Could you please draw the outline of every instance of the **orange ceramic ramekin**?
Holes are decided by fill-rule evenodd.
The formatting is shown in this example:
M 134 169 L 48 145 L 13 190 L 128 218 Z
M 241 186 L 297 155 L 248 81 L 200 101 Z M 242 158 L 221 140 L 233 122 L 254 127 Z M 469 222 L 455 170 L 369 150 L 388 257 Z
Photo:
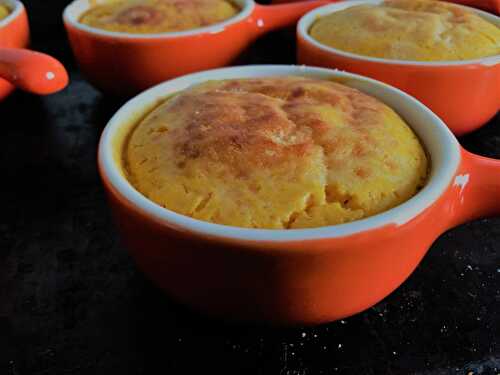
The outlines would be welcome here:
M 99 168 L 121 236 L 141 270 L 173 298 L 203 312 L 228 319 L 268 322 L 279 324 L 311 324 L 335 320 L 357 313 L 375 304 L 394 290 L 411 274 L 435 239 L 446 230 L 468 220 L 500 212 L 500 162 L 474 155 L 462 149 L 453 135 L 442 121 L 420 102 L 399 90 L 369 78 L 322 68 L 272 65 L 227 68 L 192 74 L 160 84 L 129 101 L 112 118 L 103 132 L 99 147 Z M 155 204 L 136 191 L 125 176 L 122 163 L 121 150 L 131 128 L 162 99 L 193 84 L 208 80 L 279 75 L 300 75 L 325 79 L 335 79 L 378 98 L 393 108 L 410 124 L 427 149 L 432 165 L 428 183 L 417 195 L 401 205 L 383 213 L 361 220 L 345 224 L 311 229 L 282 230 L 246 229 L 204 222 L 181 215 Z
M 311 11 L 302 18 L 297 25 L 298 61 L 302 64 L 335 68 L 371 77 L 399 88 L 420 100 L 442 119 L 457 136 L 476 129 L 493 117 L 500 108 L 500 55 L 473 60 L 441 62 L 425 62 L 407 61 L 368 57 L 346 52 L 321 44 L 309 35 L 310 28 L 317 18 L 358 4 L 378 4 L 384 0 L 352 0 L 324 6 Z M 500 27 L 500 18 L 491 14 L 474 9 L 468 8 L 484 18 Z
M 63 18 L 74 54 L 82 70 L 90 81 L 102 91 L 120 95 L 130 95 L 168 79 L 189 73 L 224 66 L 230 63 L 257 37 L 271 30 L 293 24 L 305 13 L 309 10 L 333 1 L 321 0 L 304 1 L 289 4 L 265 6 L 257 4 L 252 0 L 234 0 L 242 9 L 236 16 L 218 24 L 186 31 L 151 34 L 137 34 L 105 31 L 79 23 L 79 17 L 97 2 L 89 0 L 76 0 L 65 9 Z
M 23 49 L 29 45 L 29 28 L 26 10 L 21 2 L 16 0 L 0 0 L 0 4 L 6 5 L 12 11 L 9 15 L 0 21 L 0 101 L 8 95 L 17 87 L 38 94 L 49 94 L 57 91 L 65 87 L 68 82 L 68 76 L 66 70 L 58 61 L 47 55 Z

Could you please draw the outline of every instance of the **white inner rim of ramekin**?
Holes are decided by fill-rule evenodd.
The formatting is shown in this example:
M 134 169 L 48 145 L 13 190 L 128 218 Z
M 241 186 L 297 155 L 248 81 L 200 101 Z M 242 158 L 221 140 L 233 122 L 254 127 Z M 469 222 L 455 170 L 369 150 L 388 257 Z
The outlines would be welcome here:
M 349 0 L 327 5 L 314 9 L 303 16 L 299 21 L 297 27 L 297 31 L 306 41 L 323 50 L 338 55 L 344 56 L 353 59 L 372 62 L 379 62 L 389 64 L 408 65 L 431 66 L 455 66 L 473 64 L 492 66 L 500 63 L 500 55 L 490 56 L 478 59 L 428 62 L 423 61 L 401 60 L 380 58 L 361 55 L 344 51 L 322 44 L 310 36 L 309 31 L 314 22 L 321 17 L 353 6 L 364 4 L 379 4 L 384 2 L 384 0 Z M 483 18 L 499 27 L 500 27 L 500 18 L 487 12 L 464 6 L 455 4 L 456 6 L 460 6 L 474 12 Z
M 20 12 L 21 13 L 24 6 L 23 5 L 20 1 L 14 0 L 0 0 L 0 5 L 4 5 L 8 7 L 10 11 L 10 12 L 7 17 L 1 20 L 0 21 L 0 28 L 7 26 L 9 23 L 19 16 Z
M 98 35 L 117 38 L 136 39 L 147 39 L 170 38 L 189 36 L 205 33 L 215 34 L 224 31 L 226 27 L 244 20 L 252 14 L 255 4 L 253 0 L 233 0 L 241 9 L 239 13 L 232 17 L 222 22 L 204 27 L 182 31 L 144 34 L 108 31 L 86 25 L 79 22 L 80 17 L 95 4 L 91 4 L 91 0 L 75 0 L 66 7 L 63 13 L 63 20 L 79 30 Z
M 456 172 L 460 162 L 460 149 L 457 141 L 445 124 L 425 106 L 405 93 L 383 83 L 364 77 L 334 70 L 301 66 L 273 65 L 258 65 L 217 69 L 188 75 L 155 86 L 127 102 L 112 118 L 107 125 L 101 137 L 99 148 L 99 161 L 102 171 L 106 175 L 114 189 L 133 205 L 169 226 L 216 237 L 254 241 L 282 241 L 336 238 L 389 225 L 401 225 L 409 221 L 435 202 L 449 186 Z M 146 114 L 161 100 L 194 84 L 209 80 L 275 76 L 281 75 L 297 75 L 314 77 L 319 79 L 340 78 L 347 84 L 380 99 L 398 112 L 410 125 L 422 141 L 431 157 L 432 168 L 429 180 L 425 187 L 410 200 L 392 209 L 371 217 L 345 224 L 307 229 L 280 230 L 258 229 L 249 229 L 209 223 L 191 218 L 161 207 L 141 194 L 132 186 L 121 171 L 121 152 L 117 152 L 116 146 L 113 141 L 118 135 L 126 133 L 134 126 L 135 119 Z

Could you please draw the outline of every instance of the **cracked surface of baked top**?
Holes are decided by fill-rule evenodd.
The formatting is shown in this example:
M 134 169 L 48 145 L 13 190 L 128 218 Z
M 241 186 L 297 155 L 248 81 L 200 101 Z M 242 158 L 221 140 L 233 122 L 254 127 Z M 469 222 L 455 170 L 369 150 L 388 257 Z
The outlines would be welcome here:
M 0 20 L 4 19 L 5 18 L 10 14 L 10 9 L 5 6 L 1 4 L 0 5 Z
M 500 28 L 482 18 L 468 9 L 442 1 L 428 0 L 389 0 L 379 5 L 367 4 L 350 7 L 319 18 L 309 30 L 310 35 L 322 44 L 345 51 L 367 56 L 391 59 L 425 61 L 463 60 L 486 57 L 500 54 Z
M 271 77 L 255 79 L 209 81 L 182 91 L 156 108 L 133 129 L 123 151 L 124 164 L 130 181 L 143 195 L 160 205 L 176 212 L 202 220 L 233 226 L 260 228 L 304 228 L 338 224 L 366 217 L 389 209 L 411 198 L 425 182 L 428 166 L 426 155 L 417 137 L 394 111 L 376 99 L 339 83 L 299 77 Z
M 230 1 L 226 0 L 108 0 L 92 7 L 80 17 L 80 22 L 89 26 L 109 31 L 135 33 L 141 34 L 148 33 L 158 33 L 188 30 L 206 26 L 221 22 L 239 13 L 240 9 Z

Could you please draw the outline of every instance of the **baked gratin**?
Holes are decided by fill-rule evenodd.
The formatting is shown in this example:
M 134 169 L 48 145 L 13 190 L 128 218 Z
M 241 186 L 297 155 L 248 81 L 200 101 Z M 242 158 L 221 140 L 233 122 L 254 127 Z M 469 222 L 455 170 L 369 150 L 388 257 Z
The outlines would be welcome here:
M 143 34 L 182 31 L 203 27 L 218 23 L 235 16 L 241 10 L 229 0 L 109 0 L 99 2 L 82 15 L 79 22 L 92 27 L 109 31 Z
M 144 118 L 131 132 L 123 150 L 123 159 L 128 178 L 132 185 L 147 198 L 168 209 L 201 220 L 238 227 L 287 229 L 325 226 L 353 221 L 385 211 L 408 200 L 425 184 L 429 164 L 423 147 L 409 126 L 388 106 L 376 99 L 348 86 L 331 81 L 290 76 L 250 79 L 211 81 L 191 87 L 166 100 Z
M 319 18 L 309 30 L 310 36 L 324 45 L 344 51 L 366 56 L 400 60 L 427 61 L 448 61 L 474 59 L 500 54 L 500 28 L 466 8 L 443 1 L 423 0 L 388 0 L 380 4 L 367 4 L 352 6 Z

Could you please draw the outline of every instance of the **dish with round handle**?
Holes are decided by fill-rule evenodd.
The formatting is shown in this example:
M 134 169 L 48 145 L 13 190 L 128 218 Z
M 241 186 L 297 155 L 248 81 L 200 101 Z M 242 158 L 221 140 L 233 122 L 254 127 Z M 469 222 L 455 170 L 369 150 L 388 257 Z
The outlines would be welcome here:
M 10 11 L 9 15 L 0 21 L 0 101 L 8 96 L 16 87 L 29 92 L 42 95 L 51 94 L 63 89 L 68 83 L 68 75 L 63 65 L 55 59 L 45 54 L 28 50 L 29 40 L 29 27 L 26 9 L 20 1 L 14 0 L 1 0 L 0 5 L 4 4 Z
M 423 104 L 401 91 L 385 84 L 362 76 L 321 68 L 297 66 L 246 66 L 200 72 L 169 81 L 148 90 L 126 103 L 113 117 L 104 130 L 99 147 L 99 169 L 119 231 L 132 256 L 145 274 L 174 298 L 205 313 L 229 319 L 271 322 L 278 324 L 313 324 L 335 320 L 357 313 L 375 304 L 393 291 L 411 274 L 436 238 L 445 231 L 468 220 L 499 213 L 498 195 L 500 191 L 500 161 L 484 158 L 465 151 L 443 122 Z M 161 100 L 194 84 L 209 80 L 273 76 L 296 75 L 337 80 L 377 98 L 395 109 L 406 121 L 419 137 L 429 154 L 432 165 L 427 185 L 410 200 L 390 210 L 368 218 L 345 224 L 310 229 L 282 230 L 247 229 L 204 222 L 181 215 L 157 205 L 135 190 L 125 176 L 122 163 L 121 148 L 131 128 Z

